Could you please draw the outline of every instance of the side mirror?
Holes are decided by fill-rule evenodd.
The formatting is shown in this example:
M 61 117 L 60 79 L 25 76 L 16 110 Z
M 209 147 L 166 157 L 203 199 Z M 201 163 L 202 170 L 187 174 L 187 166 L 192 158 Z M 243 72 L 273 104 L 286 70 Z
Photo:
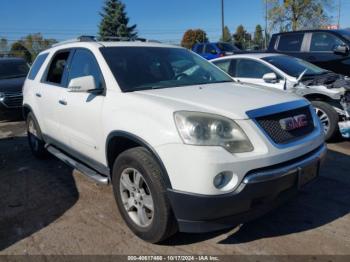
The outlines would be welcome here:
M 218 54 L 218 52 L 214 49 L 213 49 L 209 52 L 214 55 Z
M 68 91 L 71 92 L 78 92 L 85 93 L 97 90 L 96 84 L 93 76 L 89 75 L 89 76 L 80 77 L 76 78 L 70 80 L 68 87 Z
M 335 47 L 334 52 L 335 54 L 346 55 L 349 53 L 349 47 L 345 45 L 339 45 Z
M 277 83 L 278 81 L 277 75 L 274 73 L 268 73 L 264 75 L 263 76 L 263 80 L 267 83 Z

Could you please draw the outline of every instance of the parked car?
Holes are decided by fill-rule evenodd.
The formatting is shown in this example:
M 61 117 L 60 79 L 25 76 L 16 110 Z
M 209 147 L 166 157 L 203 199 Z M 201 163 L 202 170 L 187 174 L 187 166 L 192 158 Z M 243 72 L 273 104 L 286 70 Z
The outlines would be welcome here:
M 320 68 L 306 61 L 297 58 L 279 54 L 260 53 L 258 54 L 249 54 L 237 55 L 213 60 L 212 62 L 229 74 L 236 80 L 246 83 L 259 85 L 278 89 L 297 94 L 310 100 L 315 109 L 323 125 L 325 133 L 326 140 L 329 140 L 339 133 L 339 128 L 338 123 L 350 127 L 350 81 L 343 76 Z
M 283 53 L 288 55 L 297 57 L 310 62 L 322 68 L 350 77 L 350 30 L 309 30 L 307 31 L 286 32 L 273 35 L 269 45 L 268 52 L 274 52 Z
M 178 230 L 185 232 L 206 232 L 230 227 L 263 214 L 277 204 L 293 195 L 300 188 L 317 177 L 320 163 L 326 151 L 321 123 L 306 99 L 272 90 L 259 89 L 236 83 L 225 73 L 206 60 L 183 48 L 155 43 L 129 42 L 99 42 L 85 38 L 58 44 L 38 56 L 24 85 L 24 113 L 27 119 L 28 141 L 33 154 L 40 158 L 48 151 L 95 181 L 105 184 L 111 183 L 119 210 L 128 227 L 139 237 L 150 242 L 158 242 L 168 237 Z
M 199 43 L 194 45 L 192 49 L 194 52 L 209 60 L 224 56 L 231 55 L 237 52 L 240 52 L 241 50 L 235 46 L 229 43 L 219 42 L 215 42 L 217 43 Z
M 29 67 L 25 60 L 18 58 L 0 58 L 0 115 L 16 111 L 20 113 L 23 101 L 22 89 L 24 81 L 29 70 Z

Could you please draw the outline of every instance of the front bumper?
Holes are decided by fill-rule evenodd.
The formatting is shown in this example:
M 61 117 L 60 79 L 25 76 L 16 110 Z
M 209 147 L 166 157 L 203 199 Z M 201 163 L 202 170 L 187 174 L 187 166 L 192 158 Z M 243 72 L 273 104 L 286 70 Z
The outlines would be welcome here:
M 325 157 L 326 153 L 326 145 L 322 146 L 305 155 L 292 160 L 265 168 L 254 170 L 248 173 L 240 185 L 234 192 L 221 195 L 204 195 L 187 193 L 171 189 L 168 190 L 168 194 L 174 213 L 179 225 L 179 230 L 183 232 L 206 232 L 218 230 L 231 227 L 241 223 L 246 222 L 264 214 L 297 193 L 301 181 L 310 175 L 307 171 L 309 167 L 315 165 L 318 167 Z

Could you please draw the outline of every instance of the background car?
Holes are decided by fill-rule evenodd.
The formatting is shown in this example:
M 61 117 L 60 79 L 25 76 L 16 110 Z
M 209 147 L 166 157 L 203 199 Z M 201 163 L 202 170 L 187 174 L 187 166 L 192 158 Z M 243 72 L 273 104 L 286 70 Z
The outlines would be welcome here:
M 209 60 L 229 55 L 233 55 L 233 54 L 241 51 L 240 49 L 233 45 L 228 43 L 218 42 L 214 43 L 199 43 L 194 45 L 192 49 L 192 51 L 193 51 L 205 58 Z
M 25 79 L 29 70 L 29 67 L 25 60 L 20 58 L 0 58 L 0 115 L 6 114 L 10 112 L 20 112 L 22 105 L 23 100 L 22 89 Z
M 288 32 L 276 34 L 273 35 L 268 48 L 268 52 L 275 52 L 282 53 L 297 57 L 310 62 L 320 67 L 343 75 L 350 76 L 350 30 L 309 30 L 307 31 L 302 31 Z
M 232 56 L 213 60 L 212 62 L 223 70 L 230 74 L 234 79 L 242 82 L 280 89 L 295 93 L 310 100 L 315 108 L 318 115 L 324 127 L 327 141 L 337 134 L 339 129 L 338 122 L 349 124 L 350 118 L 350 81 L 343 76 L 318 67 L 306 61 L 297 58 L 279 54 L 260 53 L 258 54 L 245 54 Z

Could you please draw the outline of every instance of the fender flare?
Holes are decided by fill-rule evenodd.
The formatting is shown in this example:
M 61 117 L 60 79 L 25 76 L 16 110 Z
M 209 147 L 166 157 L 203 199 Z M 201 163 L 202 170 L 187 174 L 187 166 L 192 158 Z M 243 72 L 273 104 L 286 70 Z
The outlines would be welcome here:
M 131 133 L 124 131 L 112 131 L 108 136 L 106 142 L 105 148 L 106 162 L 109 166 L 108 155 L 108 146 L 111 140 L 112 139 L 116 137 L 125 138 L 130 140 L 140 145 L 148 150 L 156 160 L 159 165 L 161 169 L 164 181 L 167 188 L 168 189 L 172 189 L 172 187 L 170 179 L 167 171 L 160 157 L 153 147 L 143 139 Z

